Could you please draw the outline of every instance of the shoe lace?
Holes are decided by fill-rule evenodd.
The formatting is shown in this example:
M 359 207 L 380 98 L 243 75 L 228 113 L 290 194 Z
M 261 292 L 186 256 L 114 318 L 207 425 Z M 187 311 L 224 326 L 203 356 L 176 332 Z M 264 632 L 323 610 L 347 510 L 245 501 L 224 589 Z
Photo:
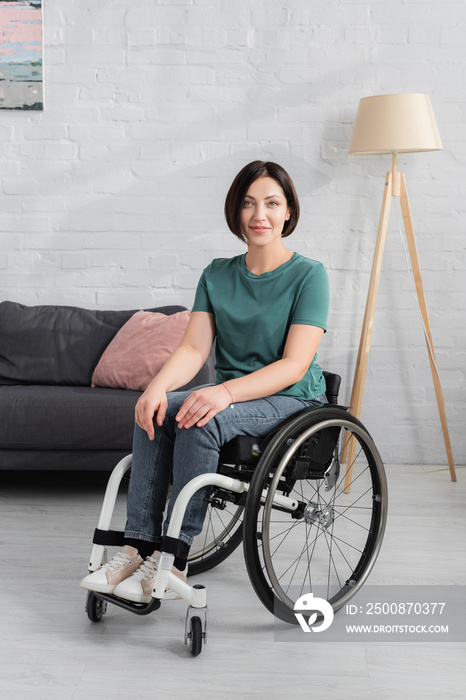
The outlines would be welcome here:
M 119 551 L 112 559 L 111 561 L 102 566 L 103 569 L 109 569 L 113 572 L 120 567 L 132 562 L 131 557 L 125 553 Z
M 157 571 L 158 565 L 158 559 L 156 559 L 149 555 L 141 566 L 132 575 L 139 579 L 144 579 L 144 581 L 149 582 L 151 578 L 155 577 Z

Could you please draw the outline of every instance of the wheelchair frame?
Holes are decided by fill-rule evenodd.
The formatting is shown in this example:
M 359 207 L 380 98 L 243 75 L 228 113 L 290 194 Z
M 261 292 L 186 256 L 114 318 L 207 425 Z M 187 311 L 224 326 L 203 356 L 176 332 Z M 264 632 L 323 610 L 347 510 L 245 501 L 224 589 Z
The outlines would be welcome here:
M 247 569 L 253 587 L 266 608 L 282 620 L 297 624 L 293 601 L 322 580 L 316 575 L 311 576 L 311 560 L 316 551 L 317 566 L 322 567 L 322 558 L 328 557 L 326 577 L 333 577 L 338 564 L 344 568 L 344 577 L 337 576 L 332 595 L 328 586 L 325 594 L 335 611 L 344 606 L 363 584 L 373 567 L 382 543 L 387 514 L 387 485 L 382 461 L 372 439 L 360 422 L 348 413 L 346 407 L 331 404 L 300 411 L 282 424 L 281 428 L 273 433 L 256 465 L 229 465 L 229 474 L 218 473 L 198 475 L 182 489 L 175 503 L 167 532 L 170 538 L 178 539 L 187 503 L 198 489 L 211 485 L 219 491 L 221 496 L 210 500 L 211 508 L 222 508 L 225 497 L 236 505 L 246 498 L 244 509 L 244 538 L 242 531 L 231 543 L 219 542 L 220 557 L 209 555 L 198 571 L 206 570 L 225 558 L 243 540 Z M 188 602 L 184 640 L 193 655 L 198 655 L 207 639 L 208 614 L 205 587 L 199 584 L 189 585 L 171 573 L 175 555 L 161 552 L 150 604 L 133 603 L 112 595 L 88 591 L 86 609 L 89 619 L 97 623 L 104 615 L 108 602 L 139 615 L 146 615 L 159 608 L 166 588 L 170 588 Z M 94 571 L 106 562 L 106 545 L 121 545 L 123 533 L 111 530 L 112 517 L 122 479 L 131 466 L 131 454 L 119 462 L 111 473 L 105 494 L 91 552 L 89 571 Z M 347 466 L 348 473 L 358 458 L 362 468 L 353 472 L 355 514 L 349 518 L 347 492 L 342 487 L 346 474 L 340 475 L 339 455 L 345 447 L 338 442 L 345 436 L 356 436 L 361 446 L 353 464 Z M 304 578 L 299 591 L 292 596 L 293 576 L 287 572 L 289 551 L 296 571 L 300 565 Z M 305 533 L 305 546 L 292 540 L 298 531 Z M 300 548 L 306 549 L 307 565 L 298 561 Z M 351 541 L 344 542 L 339 527 L 350 531 Z M 291 524 L 283 536 L 282 530 L 285 515 Z M 274 561 L 283 539 L 286 545 Z M 338 505 L 341 498 L 345 499 L 345 506 Z M 334 493 L 328 498 L 324 492 Z

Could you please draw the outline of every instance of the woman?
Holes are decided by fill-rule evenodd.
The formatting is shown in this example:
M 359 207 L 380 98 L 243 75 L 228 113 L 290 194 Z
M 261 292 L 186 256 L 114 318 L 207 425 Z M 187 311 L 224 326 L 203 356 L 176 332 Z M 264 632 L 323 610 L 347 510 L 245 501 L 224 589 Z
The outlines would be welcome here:
M 173 505 L 182 487 L 198 474 L 216 472 L 220 446 L 237 435 L 264 436 L 289 416 L 306 406 L 325 402 L 325 380 L 315 360 L 316 352 L 326 327 L 329 296 L 327 274 L 322 264 L 291 252 L 282 241 L 293 232 L 299 220 L 299 203 L 292 181 L 284 169 L 275 163 L 254 161 L 240 171 L 229 190 L 225 205 L 226 220 L 233 233 L 247 244 L 247 253 L 230 259 L 215 259 L 204 271 L 199 282 L 189 324 L 180 344 L 140 398 L 135 408 L 136 420 L 124 547 L 110 562 L 81 581 L 83 588 L 110 593 L 135 602 L 150 602 L 160 549 L 175 554 L 174 573 L 185 581 L 189 546 L 202 528 L 207 506 L 204 488 L 192 498 L 186 511 L 179 539 L 164 537 Z M 205 362 L 216 337 L 216 385 L 185 392 L 175 391 L 192 379 Z M 173 487 L 166 523 L 162 520 L 172 470 Z M 173 591 L 166 591 L 164 598 L 174 597 Z

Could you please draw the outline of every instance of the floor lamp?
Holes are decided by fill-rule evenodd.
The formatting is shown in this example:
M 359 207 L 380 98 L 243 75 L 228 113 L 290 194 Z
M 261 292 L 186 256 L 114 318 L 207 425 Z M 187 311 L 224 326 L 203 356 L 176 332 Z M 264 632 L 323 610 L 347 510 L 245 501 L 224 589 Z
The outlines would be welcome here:
M 397 153 L 406 153 L 439 150 L 443 148 L 429 96 L 424 94 L 395 94 L 361 98 L 349 149 L 349 155 L 392 154 L 392 170 L 386 176 L 382 207 L 363 323 L 350 402 L 350 411 L 355 417 L 360 417 L 364 385 L 370 347 L 377 293 L 380 277 L 391 202 L 393 197 L 399 197 L 418 300 L 423 321 L 426 342 L 440 418 L 452 481 L 457 481 L 446 419 L 444 401 L 436 363 L 416 243 L 404 175 L 396 170 Z M 349 462 L 345 483 L 345 490 L 349 490 L 356 443 L 352 438 L 342 457 L 343 462 Z

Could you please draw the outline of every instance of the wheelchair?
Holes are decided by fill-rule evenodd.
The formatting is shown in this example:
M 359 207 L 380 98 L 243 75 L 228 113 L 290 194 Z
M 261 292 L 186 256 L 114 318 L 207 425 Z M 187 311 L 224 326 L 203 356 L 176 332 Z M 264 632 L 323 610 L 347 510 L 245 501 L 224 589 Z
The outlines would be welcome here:
M 338 404 L 339 376 L 324 371 L 328 404 L 301 409 L 264 438 L 238 436 L 221 448 L 217 474 L 201 474 L 186 485 L 177 498 L 167 533 L 168 537 L 178 538 L 186 506 L 193 494 L 200 488 L 211 486 L 203 529 L 191 546 L 188 562 L 189 576 L 200 574 L 223 562 L 242 542 L 247 571 L 254 590 L 265 607 L 280 620 L 296 625 L 295 603 L 305 594 L 311 593 L 328 601 L 335 612 L 347 604 L 363 585 L 374 565 L 382 543 L 387 515 L 387 485 L 383 463 L 373 440 L 361 422 L 349 413 L 347 408 Z M 207 611 L 205 587 L 199 584 L 189 585 L 171 573 L 174 556 L 162 551 L 150 604 L 133 603 L 112 595 L 88 591 L 85 611 L 91 621 L 98 622 L 105 613 L 109 602 L 139 615 L 146 615 L 160 607 L 165 589 L 171 588 L 189 603 L 186 618 L 184 640 L 194 657 L 198 655 L 207 639 Z M 98 524 L 94 534 L 89 573 L 106 562 L 106 546 L 123 544 L 124 532 L 111 529 L 112 516 L 121 482 L 132 466 L 130 454 L 116 465 L 109 479 Z M 350 439 L 357 443 L 352 464 L 342 462 Z

